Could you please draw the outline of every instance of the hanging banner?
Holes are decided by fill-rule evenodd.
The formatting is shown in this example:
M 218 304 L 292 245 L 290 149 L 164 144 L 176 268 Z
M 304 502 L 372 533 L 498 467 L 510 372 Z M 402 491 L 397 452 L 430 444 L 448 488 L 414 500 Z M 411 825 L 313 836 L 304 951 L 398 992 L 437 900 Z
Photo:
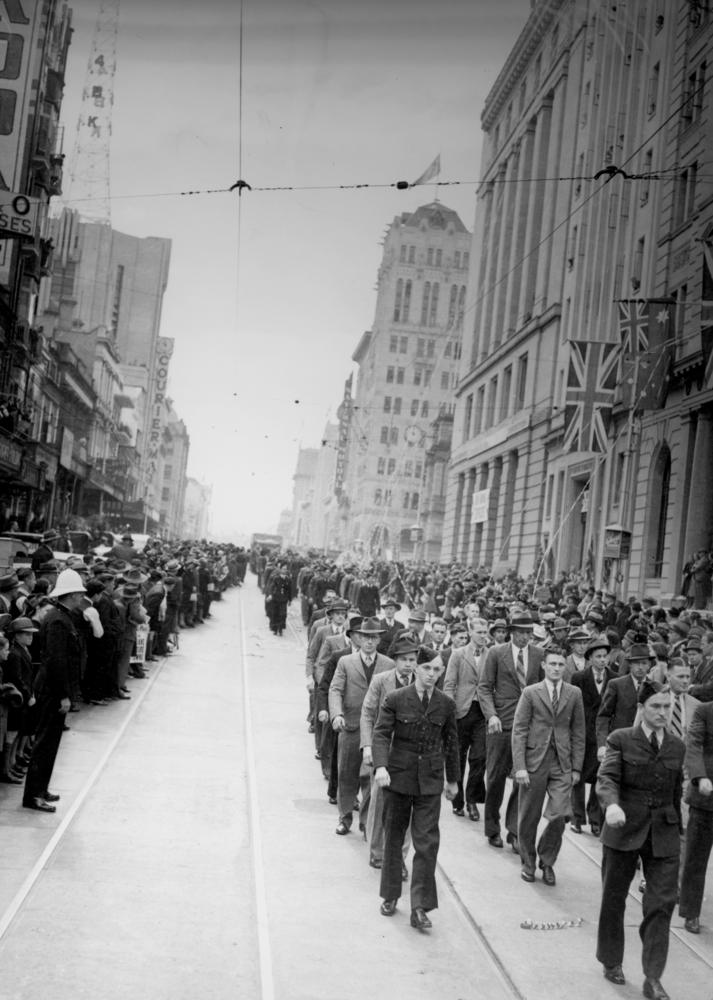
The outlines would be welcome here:
M 168 370 L 174 347 L 174 338 L 159 337 L 157 341 L 153 369 L 151 373 L 149 385 L 149 397 L 147 405 L 145 436 L 147 443 L 144 459 L 143 481 L 147 498 L 151 499 L 155 496 L 156 476 L 158 470 L 160 445 L 165 423 Z
M 483 523 L 487 521 L 490 502 L 490 488 L 473 492 L 471 522 L 473 524 Z

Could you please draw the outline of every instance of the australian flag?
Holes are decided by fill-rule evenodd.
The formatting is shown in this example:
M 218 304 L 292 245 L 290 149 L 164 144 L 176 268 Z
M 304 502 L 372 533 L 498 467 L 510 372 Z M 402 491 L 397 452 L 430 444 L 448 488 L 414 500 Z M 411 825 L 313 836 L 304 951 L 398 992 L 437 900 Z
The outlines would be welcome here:
M 616 344 L 585 341 L 571 341 L 565 407 L 564 451 L 601 452 L 606 450 L 608 432 L 617 381 L 619 349 Z
M 637 411 L 658 409 L 662 406 L 667 393 L 669 371 L 673 350 L 673 311 L 676 303 L 669 299 L 639 299 L 618 301 L 619 323 L 622 351 L 621 378 L 621 402 Z

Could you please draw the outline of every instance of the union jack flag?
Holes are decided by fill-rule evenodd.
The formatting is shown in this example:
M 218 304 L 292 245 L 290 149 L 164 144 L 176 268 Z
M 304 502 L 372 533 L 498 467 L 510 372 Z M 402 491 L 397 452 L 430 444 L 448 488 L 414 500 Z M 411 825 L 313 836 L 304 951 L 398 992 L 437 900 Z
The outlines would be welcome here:
M 622 360 L 620 382 L 620 394 L 625 405 L 633 407 L 635 411 L 660 408 L 667 390 L 667 374 L 672 354 L 672 345 L 670 328 L 674 305 L 672 300 L 660 299 L 636 299 L 618 301 L 619 327 L 622 349 Z
M 565 408 L 565 426 L 563 446 L 564 451 L 602 452 L 606 450 L 608 431 L 617 380 L 619 349 L 616 344 L 579 341 L 571 341 Z

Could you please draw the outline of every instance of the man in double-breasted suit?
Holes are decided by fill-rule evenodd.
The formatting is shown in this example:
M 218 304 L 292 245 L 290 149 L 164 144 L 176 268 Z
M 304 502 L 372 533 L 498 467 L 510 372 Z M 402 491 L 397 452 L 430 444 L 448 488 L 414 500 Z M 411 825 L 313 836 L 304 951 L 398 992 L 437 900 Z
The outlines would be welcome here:
M 375 674 L 369 687 L 362 706 L 360 726 L 360 736 L 363 764 L 371 767 L 373 763 L 372 747 L 373 739 L 373 731 L 380 708 L 387 694 L 408 686 L 412 683 L 414 670 L 416 666 L 419 645 L 409 633 L 404 633 L 393 646 L 394 669 Z M 375 868 L 382 868 L 384 845 L 383 809 L 384 796 L 383 789 L 379 787 L 372 772 L 369 806 L 366 825 L 366 837 L 369 844 L 369 864 Z
M 629 673 L 611 680 L 604 691 L 596 722 L 596 732 L 599 761 L 603 760 L 605 754 L 607 739 L 610 733 L 616 730 L 633 726 L 636 718 L 638 690 L 650 667 L 650 654 L 648 646 L 644 644 L 632 644 L 627 653 Z
M 602 896 L 598 928 L 597 957 L 604 967 L 605 979 L 623 985 L 624 919 L 627 894 L 640 856 L 644 874 L 643 917 L 639 930 L 643 946 L 644 995 L 653 1000 L 669 1000 L 660 980 L 667 960 L 671 916 L 676 903 L 680 849 L 682 773 L 685 744 L 666 729 L 671 707 L 671 694 L 657 682 L 643 680 L 636 696 L 641 707 L 640 725 L 614 730 L 608 737 L 605 756 L 597 779 L 597 793 L 606 817 L 602 833 Z
M 525 614 L 512 618 L 510 641 L 490 648 L 478 681 L 477 696 L 487 724 L 486 749 L 486 790 L 484 814 L 484 832 L 490 845 L 497 848 L 504 847 L 500 831 L 500 810 L 504 795 L 506 781 L 512 770 L 511 732 L 516 707 L 523 688 L 542 679 L 543 649 L 530 643 L 534 626 L 533 618 Z M 515 853 L 519 853 L 517 845 L 517 786 L 513 786 L 506 812 L 507 839 Z
M 585 731 L 586 735 L 584 761 L 579 779 L 572 787 L 572 812 L 571 831 L 580 834 L 583 826 L 588 820 L 593 835 L 598 837 L 602 824 L 602 814 L 596 794 L 596 781 L 599 765 L 596 721 L 602 698 L 607 686 L 614 676 L 608 665 L 610 646 L 607 638 L 601 636 L 590 641 L 585 651 L 586 669 L 574 673 L 570 682 L 581 690 L 585 717 Z M 586 784 L 590 784 L 590 792 L 585 808 Z
M 435 872 L 439 842 L 439 821 L 441 797 L 444 787 L 444 766 L 446 778 L 446 796 L 451 800 L 456 793 L 459 774 L 458 743 L 454 701 L 435 686 L 443 667 L 442 661 L 437 657 L 429 662 L 416 664 L 414 684 L 390 693 L 383 700 L 373 735 L 372 751 L 376 783 L 385 790 L 384 813 L 385 841 L 380 890 L 382 898 L 381 914 L 393 917 L 402 888 L 402 853 L 405 833 L 410 823 L 414 852 L 411 883 L 411 925 L 422 932 L 432 926 L 427 913 L 438 906 Z
M 338 661 L 328 694 L 329 711 L 333 730 L 339 734 L 337 755 L 338 783 L 337 795 L 339 814 L 339 822 L 335 832 L 341 836 L 350 832 L 355 799 L 361 789 L 361 797 L 359 821 L 360 828 L 364 829 L 368 807 L 370 775 L 362 766 L 360 743 L 360 721 L 362 705 L 373 674 L 394 668 L 393 660 L 376 652 L 381 629 L 377 618 L 363 620 L 357 632 L 359 648 L 358 652 L 341 657 Z
M 514 776 L 519 788 L 517 837 L 522 864 L 521 877 L 525 882 L 534 882 L 537 856 L 544 883 L 553 887 L 556 881 L 554 867 L 560 849 L 566 820 L 570 813 L 572 784 L 580 777 L 584 757 L 585 741 L 585 722 L 581 691 L 562 680 L 565 669 L 564 651 L 553 645 L 545 651 L 544 664 L 545 680 L 523 689 L 515 713 L 512 732 L 512 749 Z M 536 846 L 536 835 L 546 795 L 548 800 L 544 815 L 548 822 Z
M 697 706 L 688 725 L 686 740 L 685 768 L 689 782 L 686 795 L 689 811 L 686 833 L 686 846 L 681 883 L 679 913 L 685 920 L 685 929 L 694 934 L 700 933 L 700 914 L 704 892 L 706 872 L 713 844 L 713 701 Z

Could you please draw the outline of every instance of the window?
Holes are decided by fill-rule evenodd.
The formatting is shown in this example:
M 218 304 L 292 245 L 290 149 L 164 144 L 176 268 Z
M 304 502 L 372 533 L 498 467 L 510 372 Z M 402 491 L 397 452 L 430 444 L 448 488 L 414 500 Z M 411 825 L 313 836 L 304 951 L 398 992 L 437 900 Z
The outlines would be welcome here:
M 393 458 L 388 458 L 387 473 L 390 477 L 394 474 L 396 466 L 396 460 Z
M 423 375 L 423 384 L 425 388 L 428 388 L 431 384 L 432 371 L 429 369 L 425 369 Z
M 567 266 L 568 270 L 572 270 L 574 266 L 577 249 L 578 231 L 578 226 L 573 226 L 571 231 L 567 253 Z
M 427 349 L 426 353 L 428 358 L 433 358 L 435 355 L 435 339 L 431 338 L 427 342 Z
M 405 282 L 402 316 L 402 322 L 406 324 L 409 320 L 412 286 L 411 279 Z
M 512 384 L 512 365 L 508 365 L 504 370 L 503 375 L 503 381 L 501 397 L 501 418 L 505 419 L 509 416 L 510 406 L 510 399 Z
M 395 301 L 393 317 L 394 322 L 399 322 L 401 317 L 403 292 L 403 280 L 399 278 L 396 284 Z
M 417 340 L 417 357 L 424 357 L 425 353 L 425 338 L 419 337 Z
M 377 461 L 377 475 L 384 475 L 385 471 L 386 461 L 384 457 L 379 457 Z
M 621 500 L 623 483 L 623 477 L 626 464 L 626 454 L 623 452 L 619 452 L 616 457 L 615 475 L 614 476 L 612 502 L 614 506 L 618 506 Z
M 420 386 L 422 382 L 422 369 L 418 367 L 414 369 L 413 385 Z
M 422 300 L 420 325 L 427 326 L 429 304 L 431 291 L 431 286 L 430 282 L 425 282 L 423 291 Z
M 434 253 L 433 248 L 428 247 L 427 252 L 427 257 L 426 261 L 428 267 L 433 265 L 433 257 Z
M 406 262 L 407 249 L 406 245 L 401 245 L 400 249 L 399 260 L 402 263 Z
M 398 349 L 398 337 L 395 335 L 390 335 L 389 349 L 391 353 L 396 353 Z
M 162 488 L 162 502 L 166 502 L 170 500 L 171 488 L 167 486 Z
M 632 290 L 635 292 L 639 290 L 641 286 L 645 246 L 645 237 L 641 237 L 637 241 L 633 262 L 631 281 Z
M 435 253 L 435 267 L 442 267 L 442 249 L 437 249 Z
M 410 245 L 408 253 L 408 263 L 413 264 L 415 261 L 415 247 Z
M 398 444 L 399 429 L 395 426 L 390 427 L 390 444 Z
M 423 400 L 421 406 L 421 418 L 427 418 L 429 413 L 429 404 L 427 400 Z
M 444 350 L 444 358 L 452 358 L 453 349 L 453 345 L 451 340 L 449 339 L 446 343 Z
M 462 355 L 462 344 L 460 340 L 456 340 L 453 346 L 453 358 L 458 361 Z
M 392 493 L 391 489 L 386 489 L 384 492 L 384 505 L 389 506 L 391 505 Z
M 393 405 L 393 411 L 394 415 L 400 415 L 402 407 L 402 397 L 395 397 Z
M 644 156 L 642 173 L 645 175 L 640 184 L 640 204 L 643 205 L 648 202 L 650 194 L 650 177 L 645 176 L 652 173 L 653 165 L 653 149 L 648 149 Z
M 458 301 L 458 311 L 456 328 L 461 330 L 464 317 L 465 306 L 466 286 L 461 286 Z
M 647 107 L 648 116 L 653 116 L 656 112 L 657 107 L 660 73 L 660 61 L 653 66 L 649 80 Z
M 421 462 L 416 462 L 414 468 L 414 477 L 420 480 L 422 476 L 423 472 L 423 467 Z
M 380 443 L 384 444 L 388 444 L 389 438 L 389 430 L 388 426 L 382 426 L 380 430 Z
M 404 367 L 399 367 L 396 371 L 396 384 L 404 384 Z M 387 380 L 388 382 L 388 377 Z
M 449 378 L 450 373 L 447 371 L 443 371 L 441 374 L 441 381 L 440 385 L 442 390 L 446 390 L 449 388 L 450 376 Z
M 404 354 L 408 352 L 408 336 L 401 336 L 399 346 L 400 353 Z
M 682 224 L 694 211 L 697 179 L 697 164 L 694 163 L 679 175 L 677 183 L 674 216 L 674 226 L 676 227 Z
M 418 415 L 419 403 L 419 399 L 414 399 L 411 403 L 411 408 L 410 412 L 412 417 L 416 417 Z
M 419 492 L 413 492 L 411 496 L 411 510 L 417 510 L 419 505 Z
M 386 383 L 394 383 L 394 374 L 395 370 L 393 366 L 388 366 L 386 372 Z
M 385 396 L 383 404 L 383 412 L 389 413 L 391 412 L 392 398 L 391 396 Z
M 468 251 L 463 252 L 463 267 L 464 269 L 468 269 L 469 265 L 469 259 L 470 255 Z
M 447 324 L 449 329 L 453 326 L 455 322 L 458 291 L 458 286 L 454 284 L 451 286 L 449 298 L 448 313 L 448 319 Z
M 703 62 L 696 70 L 689 75 L 685 103 L 682 108 L 682 117 L 684 120 L 684 124 L 691 124 L 697 122 L 700 118 L 702 112 L 703 102 L 703 92 L 705 88 L 706 62 Z
M 403 508 L 408 510 L 410 503 L 410 494 L 407 490 L 403 495 Z
M 432 288 L 429 317 L 429 326 L 433 327 L 436 325 L 439 294 L 439 284 L 434 282 Z
M 379 507 L 382 503 L 382 490 L 379 488 L 377 488 L 374 493 L 374 505 Z
M 554 475 L 549 475 L 547 482 L 545 506 L 545 518 L 549 520 L 551 516 L 554 488 Z
M 404 475 L 407 477 L 411 477 L 413 474 L 413 460 L 405 460 L 404 467 Z
M 498 387 L 498 376 L 496 375 L 490 379 L 487 406 L 485 418 L 485 429 L 492 427 L 496 419 L 496 406 Z
M 454 256 L 454 267 L 459 270 L 461 266 L 461 251 L 455 251 Z
M 476 397 L 474 424 L 473 432 L 474 436 L 480 433 L 482 428 L 484 411 L 484 406 L 485 390 L 484 386 L 480 386 L 477 390 Z
M 464 443 L 469 439 L 473 410 L 473 403 L 474 399 L 473 394 L 469 394 L 466 399 L 464 418 L 462 436 L 462 442 Z
M 516 403 L 515 408 L 516 412 L 525 408 L 527 381 L 528 355 L 524 354 L 518 360 L 518 375 L 516 395 Z

